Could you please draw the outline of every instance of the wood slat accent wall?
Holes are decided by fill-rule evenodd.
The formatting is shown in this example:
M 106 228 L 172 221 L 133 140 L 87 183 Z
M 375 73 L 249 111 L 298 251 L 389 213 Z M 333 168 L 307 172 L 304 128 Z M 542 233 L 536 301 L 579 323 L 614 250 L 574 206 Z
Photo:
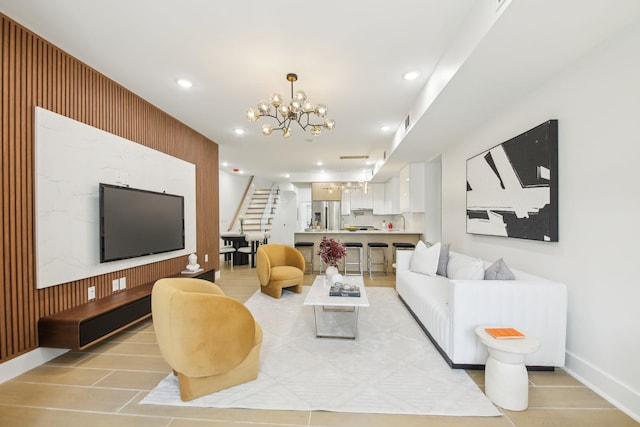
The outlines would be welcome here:
M 96 286 L 97 299 L 111 294 L 111 280 L 126 275 L 128 287 L 134 287 L 181 271 L 188 262 L 186 256 L 38 290 L 35 283 L 34 140 L 34 109 L 38 106 L 192 163 L 196 165 L 197 254 L 209 254 L 209 263 L 205 265 L 203 255 L 198 262 L 208 268 L 219 269 L 219 238 L 218 145 L 76 59 L 0 13 L 0 91 L 1 144 L 0 161 L 0 260 L 0 363 L 37 348 L 37 322 L 39 318 L 87 302 L 87 287 Z

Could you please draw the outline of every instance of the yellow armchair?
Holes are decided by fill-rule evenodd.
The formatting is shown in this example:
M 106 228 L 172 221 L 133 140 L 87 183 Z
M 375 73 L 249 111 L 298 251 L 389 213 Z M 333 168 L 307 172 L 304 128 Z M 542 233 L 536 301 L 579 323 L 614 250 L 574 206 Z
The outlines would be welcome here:
M 288 288 L 297 293 L 301 293 L 305 267 L 305 259 L 301 252 L 295 248 L 287 245 L 279 244 L 266 244 L 259 247 L 257 251 L 257 273 L 262 292 L 275 298 L 280 298 L 282 293 L 282 288 Z
M 187 278 L 168 278 L 158 280 L 153 286 L 151 298 L 153 323 L 157 341 L 162 355 L 178 377 L 181 399 L 186 401 L 249 381 L 258 377 L 259 355 L 262 342 L 262 330 L 248 309 L 240 302 L 224 295 L 223 291 L 215 284 L 201 279 Z

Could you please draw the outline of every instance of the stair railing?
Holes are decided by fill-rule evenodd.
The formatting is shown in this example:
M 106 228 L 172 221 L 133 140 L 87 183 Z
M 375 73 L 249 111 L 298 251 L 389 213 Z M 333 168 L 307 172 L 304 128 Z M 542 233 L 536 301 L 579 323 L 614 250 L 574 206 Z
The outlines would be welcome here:
M 270 190 L 264 210 L 261 217 L 260 224 L 261 231 L 266 230 L 270 220 L 275 211 L 276 200 L 280 190 L 278 185 L 275 184 L 271 186 Z

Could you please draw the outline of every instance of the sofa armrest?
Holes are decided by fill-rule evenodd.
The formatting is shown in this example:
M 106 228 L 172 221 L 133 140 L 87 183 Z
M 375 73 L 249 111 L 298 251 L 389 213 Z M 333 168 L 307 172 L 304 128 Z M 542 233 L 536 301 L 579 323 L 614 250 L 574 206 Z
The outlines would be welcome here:
M 487 355 L 486 348 L 478 342 L 475 336 L 475 327 L 482 325 L 513 327 L 538 338 L 542 344 L 540 350 L 527 356 L 526 365 L 531 366 L 563 366 L 565 359 L 567 304 L 567 290 L 564 284 L 547 281 L 538 282 L 517 280 L 485 280 L 479 281 L 451 280 L 450 298 L 451 334 L 451 359 L 456 363 L 485 363 Z M 470 342 L 475 342 L 476 346 L 469 346 Z

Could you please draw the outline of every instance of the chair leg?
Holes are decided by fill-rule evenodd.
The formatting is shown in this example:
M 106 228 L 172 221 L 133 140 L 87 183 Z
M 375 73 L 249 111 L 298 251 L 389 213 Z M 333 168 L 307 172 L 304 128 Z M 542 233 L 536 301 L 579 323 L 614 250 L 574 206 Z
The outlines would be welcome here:
M 251 267 L 254 268 L 256 267 L 255 262 L 256 257 L 257 249 L 259 245 L 259 242 L 255 241 L 251 243 Z
M 282 288 L 274 286 L 270 286 L 268 285 L 266 286 L 261 286 L 261 292 L 266 294 L 274 298 L 279 299 L 281 296 L 282 292 Z

